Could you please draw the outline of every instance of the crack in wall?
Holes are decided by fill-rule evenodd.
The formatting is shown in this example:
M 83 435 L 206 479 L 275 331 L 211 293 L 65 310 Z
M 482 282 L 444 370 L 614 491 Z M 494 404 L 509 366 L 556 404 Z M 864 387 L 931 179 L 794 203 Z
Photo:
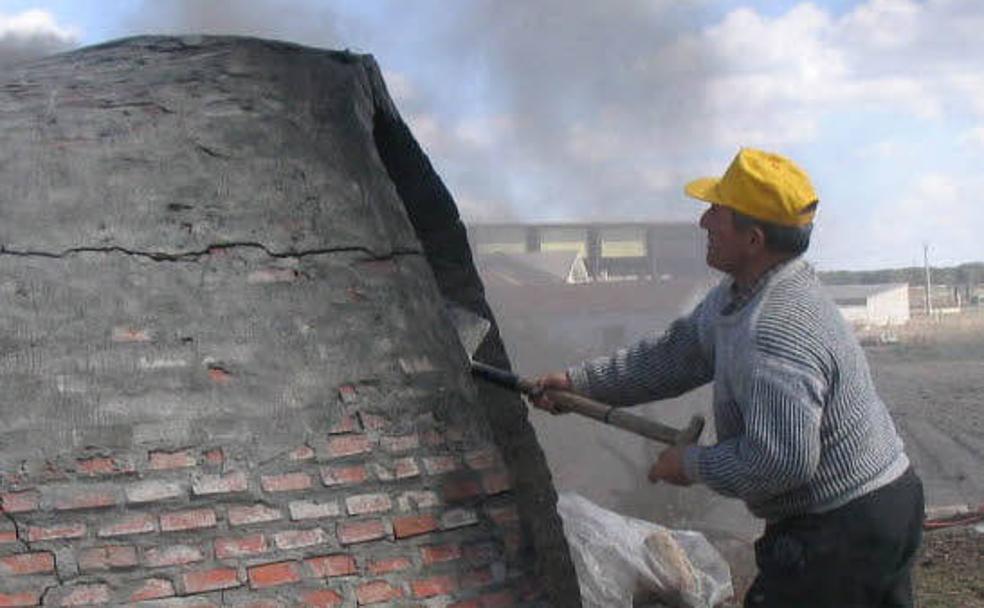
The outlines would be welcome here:
M 230 242 L 213 244 L 201 250 L 175 253 L 159 251 L 139 251 L 120 246 L 100 247 L 76 247 L 57 252 L 13 249 L 0 245 L 0 256 L 8 256 L 29 258 L 34 257 L 53 259 L 63 259 L 73 255 L 87 253 L 121 253 L 127 255 L 146 258 L 155 261 L 197 263 L 200 259 L 216 252 L 243 248 L 260 249 L 272 258 L 301 258 L 320 255 L 328 255 L 344 253 L 363 253 L 372 261 L 388 261 L 400 256 L 424 255 L 421 249 L 393 249 L 387 252 L 378 252 L 363 246 L 346 246 L 282 252 L 274 251 L 262 243 L 254 242 Z
M 2 508 L 2 499 L 0 499 L 0 513 L 13 525 L 17 544 L 28 551 L 33 551 L 26 534 L 22 529 L 20 524 L 13 515 Z

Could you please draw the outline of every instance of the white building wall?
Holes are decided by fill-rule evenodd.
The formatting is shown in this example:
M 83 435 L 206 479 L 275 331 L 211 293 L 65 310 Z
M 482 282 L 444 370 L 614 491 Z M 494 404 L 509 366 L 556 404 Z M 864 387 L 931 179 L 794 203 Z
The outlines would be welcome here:
M 908 295 L 908 285 L 901 286 L 869 296 L 867 304 L 868 323 L 872 325 L 901 325 L 907 323 L 910 319 Z

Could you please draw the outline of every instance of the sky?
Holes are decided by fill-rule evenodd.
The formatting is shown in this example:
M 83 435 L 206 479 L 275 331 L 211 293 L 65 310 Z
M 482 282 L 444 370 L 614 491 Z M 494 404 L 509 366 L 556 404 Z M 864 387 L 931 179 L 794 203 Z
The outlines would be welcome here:
M 396 104 L 452 193 L 466 222 L 696 221 L 705 206 L 682 195 L 684 183 L 699 176 L 720 176 L 741 146 L 759 148 L 790 156 L 810 174 L 821 200 L 809 258 L 822 270 L 868 269 L 922 265 L 924 245 L 934 266 L 984 260 L 984 3 L 977 0 L 892 0 L 791 2 L 755 0 L 129 0 L 0 0 L 0 67 L 44 55 L 132 35 L 194 33 L 253 35 L 372 54 L 380 65 Z

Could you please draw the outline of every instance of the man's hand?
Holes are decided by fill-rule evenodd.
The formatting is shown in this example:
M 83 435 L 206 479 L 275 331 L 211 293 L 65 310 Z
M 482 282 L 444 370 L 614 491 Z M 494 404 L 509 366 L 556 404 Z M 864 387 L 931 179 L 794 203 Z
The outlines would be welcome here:
M 679 486 L 690 486 L 693 482 L 687 478 L 684 471 L 683 458 L 685 446 L 674 446 L 663 451 L 659 456 L 656 462 L 651 468 L 648 475 L 649 480 L 654 483 L 662 481 Z
M 572 383 L 565 370 L 546 374 L 537 377 L 534 381 L 536 388 L 535 392 L 529 395 L 530 400 L 534 406 L 554 414 L 567 413 L 562 408 L 555 403 L 546 395 L 545 391 L 550 390 L 561 390 L 570 391 L 572 388 Z

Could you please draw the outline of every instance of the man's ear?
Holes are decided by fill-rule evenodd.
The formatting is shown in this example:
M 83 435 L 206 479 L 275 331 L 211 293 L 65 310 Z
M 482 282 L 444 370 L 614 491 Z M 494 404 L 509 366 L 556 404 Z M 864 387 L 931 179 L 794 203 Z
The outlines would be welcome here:
M 765 240 L 766 238 L 763 229 L 757 225 L 752 225 L 747 232 L 747 241 L 750 246 L 763 249 L 765 248 Z

